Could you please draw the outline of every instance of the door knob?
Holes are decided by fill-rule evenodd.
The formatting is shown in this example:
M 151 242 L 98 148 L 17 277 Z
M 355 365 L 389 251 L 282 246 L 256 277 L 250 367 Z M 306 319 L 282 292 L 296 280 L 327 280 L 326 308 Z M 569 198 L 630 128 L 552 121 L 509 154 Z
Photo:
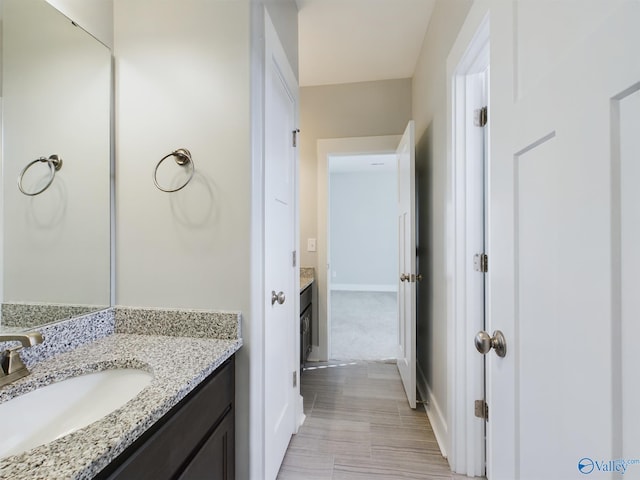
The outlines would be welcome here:
M 285 295 L 281 290 L 278 294 L 274 291 L 272 291 L 271 303 L 273 306 L 276 302 L 281 305 L 285 302 Z
M 400 281 L 404 282 L 405 281 L 409 281 L 411 276 L 403 273 L 400 276 Z
M 493 348 L 499 357 L 505 357 L 507 348 L 506 344 L 506 340 L 503 333 L 499 330 L 493 331 L 493 338 L 486 331 L 479 331 L 475 338 L 475 348 L 482 354 L 486 354 Z

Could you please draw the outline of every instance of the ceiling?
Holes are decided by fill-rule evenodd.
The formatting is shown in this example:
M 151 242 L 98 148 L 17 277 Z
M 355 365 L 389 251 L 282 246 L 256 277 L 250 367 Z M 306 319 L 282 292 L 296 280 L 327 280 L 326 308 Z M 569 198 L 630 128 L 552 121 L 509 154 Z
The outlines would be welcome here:
M 412 77 L 428 25 L 435 0 L 296 0 L 299 10 L 299 73 L 301 86 L 325 85 Z

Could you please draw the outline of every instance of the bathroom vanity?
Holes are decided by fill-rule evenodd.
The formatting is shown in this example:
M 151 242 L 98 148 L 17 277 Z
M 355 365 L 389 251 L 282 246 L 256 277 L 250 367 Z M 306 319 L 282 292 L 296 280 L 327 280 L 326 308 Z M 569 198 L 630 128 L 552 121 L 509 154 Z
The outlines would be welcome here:
M 112 369 L 137 369 L 153 374 L 150 383 L 127 403 L 94 422 L 52 441 L 0 459 L 0 478 L 36 480 L 162 478 L 197 479 L 201 478 L 234 479 L 235 407 L 234 354 L 242 345 L 239 314 L 190 311 L 172 311 L 112 308 L 89 321 L 81 318 L 41 328 L 44 343 L 21 351 L 31 374 L 0 389 L 0 403 L 52 384 L 81 375 Z M 90 337 L 85 344 L 68 346 L 68 338 L 77 341 L 86 333 Z M 42 355 L 36 362 L 32 355 Z
M 311 344 L 312 314 L 312 287 L 310 285 L 300 292 L 300 334 L 301 338 L 300 343 L 300 371 L 302 372 L 305 363 L 312 349 Z
M 224 480 L 235 479 L 234 460 L 235 453 L 234 442 L 234 357 L 228 360 L 144 434 L 95 477 L 95 479 L 113 479 L 152 478 L 156 480 L 169 479 L 195 479 L 210 478 Z
M 315 337 L 314 330 L 312 298 L 313 296 L 314 268 L 310 267 L 301 267 L 300 270 L 300 373 L 302 375 L 304 365 L 312 349 L 312 342 Z

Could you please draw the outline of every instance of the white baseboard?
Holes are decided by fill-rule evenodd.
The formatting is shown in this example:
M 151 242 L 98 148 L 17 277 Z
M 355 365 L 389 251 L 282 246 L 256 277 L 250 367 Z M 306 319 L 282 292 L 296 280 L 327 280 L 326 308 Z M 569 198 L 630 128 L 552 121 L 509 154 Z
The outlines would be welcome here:
M 430 389 L 428 391 L 428 403 L 426 406 L 427 415 L 430 421 L 437 442 L 443 457 L 448 458 L 447 449 L 448 428 L 446 421 L 438 404 Z
M 378 292 L 397 292 L 397 285 L 377 285 L 355 284 L 338 284 L 332 283 L 330 286 L 330 290 L 343 291 L 355 291 Z
M 312 345 L 312 349 L 307 358 L 307 361 L 312 362 L 317 362 L 322 361 L 320 357 L 320 350 L 319 346 Z
M 417 387 L 422 400 L 426 402 L 424 406 L 441 453 L 444 458 L 448 458 L 447 449 L 448 427 L 445 418 L 427 382 L 420 365 L 416 362 Z
M 304 413 L 303 403 L 303 399 L 302 395 L 298 395 L 298 416 L 295 431 L 294 433 L 297 433 L 299 429 L 303 424 L 306 418 L 306 416 Z

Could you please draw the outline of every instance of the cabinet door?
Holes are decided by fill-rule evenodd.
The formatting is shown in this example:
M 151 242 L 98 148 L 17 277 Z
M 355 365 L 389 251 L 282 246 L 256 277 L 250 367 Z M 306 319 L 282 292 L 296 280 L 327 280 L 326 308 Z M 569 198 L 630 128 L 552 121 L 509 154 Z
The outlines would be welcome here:
M 235 479 L 234 462 L 235 453 L 234 448 L 235 443 L 234 438 L 234 415 L 232 410 L 225 416 L 223 420 L 207 440 L 180 476 L 178 480 L 231 480 Z
M 307 309 L 303 314 L 301 320 L 301 330 L 302 334 L 301 349 L 301 361 L 303 365 L 306 361 L 309 355 L 311 348 L 311 308 L 307 308 Z
M 98 480 L 119 480 L 140 479 L 169 480 L 174 478 L 197 452 L 211 430 L 217 424 L 222 426 L 222 420 L 234 415 L 233 403 L 235 394 L 234 371 L 234 359 L 232 358 L 184 399 L 147 432 L 107 467 L 94 478 Z M 227 477 L 202 477 L 204 478 L 225 478 Z

